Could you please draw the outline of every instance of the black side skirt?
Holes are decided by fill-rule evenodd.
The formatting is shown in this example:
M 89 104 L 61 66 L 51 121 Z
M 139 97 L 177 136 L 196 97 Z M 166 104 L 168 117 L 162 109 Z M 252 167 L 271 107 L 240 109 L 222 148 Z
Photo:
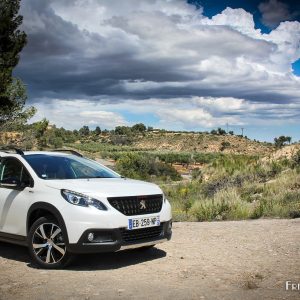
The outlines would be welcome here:
M 8 233 L 0 232 L 0 241 L 10 243 L 19 245 L 23 246 L 27 246 L 27 240 L 26 236 L 17 235 Z

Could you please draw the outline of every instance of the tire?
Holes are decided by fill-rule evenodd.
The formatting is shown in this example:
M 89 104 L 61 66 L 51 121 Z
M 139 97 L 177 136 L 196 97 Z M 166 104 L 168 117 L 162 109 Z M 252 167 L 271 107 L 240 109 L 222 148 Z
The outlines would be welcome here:
M 57 220 L 52 217 L 41 217 L 34 222 L 29 231 L 28 236 L 28 242 L 29 252 L 33 262 L 37 267 L 47 269 L 58 269 L 63 268 L 69 264 L 71 260 L 72 256 L 67 250 L 66 241 L 66 234 L 62 227 Z

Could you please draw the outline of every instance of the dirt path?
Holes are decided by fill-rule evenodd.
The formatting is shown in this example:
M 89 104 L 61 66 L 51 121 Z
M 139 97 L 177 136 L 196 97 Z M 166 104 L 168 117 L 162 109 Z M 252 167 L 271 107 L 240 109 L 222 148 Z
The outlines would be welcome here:
M 285 283 L 288 279 L 296 283 L 300 283 L 300 219 L 293 220 L 264 220 L 229 222 L 197 223 L 175 223 L 174 228 L 174 233 L 172 241 L 161 245 L 157 248 L 146 252 L 132 251 L 101 255 L 88 255 L 80 256 L 74 264 L 66 270 L 50 271 L 35 269 L 30 266 L 26 248 L 0 243 L 0 299 L 300 299 L 300 291 L 285 291 Z

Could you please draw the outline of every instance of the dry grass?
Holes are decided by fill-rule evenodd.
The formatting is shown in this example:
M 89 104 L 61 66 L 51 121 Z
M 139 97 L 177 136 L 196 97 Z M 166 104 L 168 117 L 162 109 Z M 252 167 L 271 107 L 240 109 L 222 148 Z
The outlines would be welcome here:
M 289 218 L 300 217 L 300 173 L 298 167 L 293 167 L 285 162 L 270 163 L 263 165 L 246 165 L 239 162 L 235 172 L 231 172 L 234 167 L 234 162 L 223 164 L 220 168 L 220 164 L 214 166 L 210 165 L 207 169 L 210 174 L 208 181 L 204 182 L 197 180 L 177 186 L 165 187 L 164 189 L 167 196 L 171 201 L 173 207 L 174 219 L 182 221 L 186 220 L 193 221 L 232 220 L 236 220 L 265 217 L 272 217 Z M 205 168 L 203 172 L 205 177 Z

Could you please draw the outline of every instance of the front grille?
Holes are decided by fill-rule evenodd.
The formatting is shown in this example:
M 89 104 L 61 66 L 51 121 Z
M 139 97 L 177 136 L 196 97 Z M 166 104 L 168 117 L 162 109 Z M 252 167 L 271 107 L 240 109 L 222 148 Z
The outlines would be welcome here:
M 137 229 L 133 230 L 121 229 L 121 234 L 123 241 L 128 242 L 141 242 L 145 240 L 149 240 L 160 237 L 162 235 L 163 231 L 163 223 L 162 223 L 158 226 L 147 228 Z
M 119 197 L 109 197 L 108 200 L 110 204 L 116 209 L 125 215 L 130 216 L 145 214 L 157 213 L 161 211 L 163 200 L 163 194 L 158 194 L 156 195 L 139 196 Z

